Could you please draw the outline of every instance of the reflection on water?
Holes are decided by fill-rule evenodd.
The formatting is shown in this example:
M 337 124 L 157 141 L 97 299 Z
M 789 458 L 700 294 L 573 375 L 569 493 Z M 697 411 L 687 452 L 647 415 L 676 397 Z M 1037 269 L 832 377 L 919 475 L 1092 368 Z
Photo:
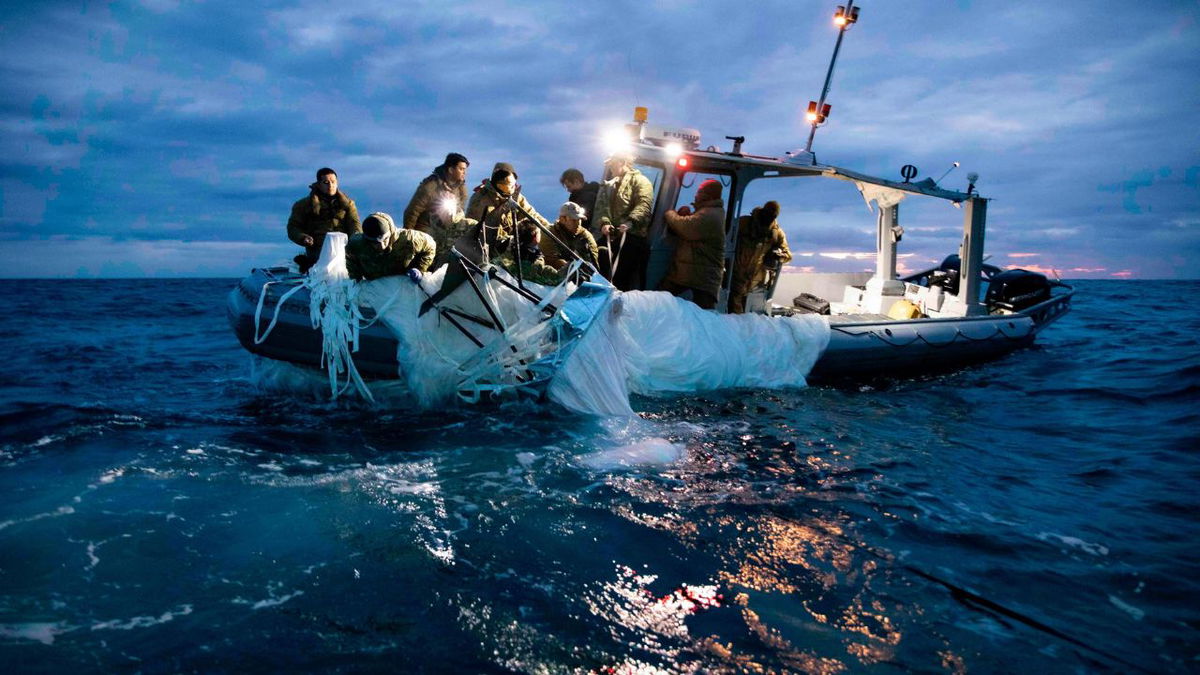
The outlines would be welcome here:
M 48 301 L 27 287 L 13 294 L 15 316 L 34 317 L 30 330 L 10 333 L 4 346 L 0 449 L 0 661 L 51 672 L 140 670 L 273 672 L 352 669 L 370 672 L 1064 672 L 1194 671 L 1196 494 L 1195 394 L 1200 370 L 1194 334 L 1140 321 L 1097 287 L 1042 346 L 993 365 L 930 380 L 854 389 L 759 390 L 636 400 L 643 417 L 614 424 L 529 404 L 416 413 L 405 409 L 364 410 L 266 394 L 248 384 L 246 357 L 229 334 L 219 303 L 229 285 L 113 283 Z M 1156 294 L 1161 305 L 1198 287 L 1142 284 L 1130 298 Z M 131 295 L 146 311 L 95 314 L 97 302 Z M 192 290 L 186 315 L 161 303 Z M 59 308 L 52 318 L 37 319 L 45 305 Z M 1136 665 L 1098 654 L 1097 645 Z

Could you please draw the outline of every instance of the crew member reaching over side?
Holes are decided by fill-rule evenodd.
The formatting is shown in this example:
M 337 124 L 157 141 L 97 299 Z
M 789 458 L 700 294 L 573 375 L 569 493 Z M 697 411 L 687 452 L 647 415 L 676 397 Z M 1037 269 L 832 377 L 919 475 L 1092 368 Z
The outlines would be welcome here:
M 347 270 L 351 278 L 358 280 L 372 280 L 388 276 L 406 275 L 415 282 L 419 281 L 434 259 L 436 251 L 434 239 L 426 233 L 410 229 L 397 229 L 390 215 L 377 211 L 368 216 L 362 223 L 363 232 L 352 237 L 346 247 L 346 258 Z

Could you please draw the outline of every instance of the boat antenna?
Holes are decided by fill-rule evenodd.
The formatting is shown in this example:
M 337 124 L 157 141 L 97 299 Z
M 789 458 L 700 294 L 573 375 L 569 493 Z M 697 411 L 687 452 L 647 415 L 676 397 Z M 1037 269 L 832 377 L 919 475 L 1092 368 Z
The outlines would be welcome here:
M 941 181 L 952 171 L 960 166 L 960 162 L 955 161 L 937 180 L 935 183 L 940 185 Z
M 853 0 L 848 0 L 847 4 L 838 6 L 834 16 L 834 23 L 840 28 L 819 101 L 810 101 L 806 117 L 811 124 L 811 128 L 805 151 L 811 153 L 814 137 L 818 126 L 824 123 L 832 107 L 825 102 L 830 90 L 833 71 L 845 32 L 853 24 L 857 22 L 860 8 L 854 6 Z

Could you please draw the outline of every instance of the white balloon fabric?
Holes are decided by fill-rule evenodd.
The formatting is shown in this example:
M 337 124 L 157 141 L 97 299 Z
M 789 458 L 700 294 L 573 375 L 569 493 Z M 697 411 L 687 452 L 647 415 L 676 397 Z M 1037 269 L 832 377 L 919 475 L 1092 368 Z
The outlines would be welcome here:
M 726 315 L 703 310 L 695 304 L 663 292 L 634 291 L 621 294 L 612 303 L 606 320 L 595 325 L 564 365 L 548 390 L 551 399 L 572 410 L 601 415 L 632 415 L 628 393 L 690 392 L 743 387 L 775 388 L 807 386 L 806 377 L 830 341 L 828 320 L 816 314 L 777 318 L 754 314 Z

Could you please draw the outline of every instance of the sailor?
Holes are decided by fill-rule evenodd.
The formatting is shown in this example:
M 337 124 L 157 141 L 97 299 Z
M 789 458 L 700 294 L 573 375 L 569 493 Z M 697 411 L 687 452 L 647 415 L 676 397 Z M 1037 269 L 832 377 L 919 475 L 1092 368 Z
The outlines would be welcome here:
M 432 265 L 435 270 L 447 261 L 449 250 L 454 241 L 475 224 L 464 217 L 467 199 L 466 177 L 469 162 L 463 154 L 452 152 L 447 155 L 443 163 L 419 184 L 404 212 L 403 227 L 408 230 L 418 230 L 433 236 L 437 246 L 437 257 Z
M 679 238 L 667 273 L 658 290 L 664 290 L 678 296 L 690 290 L 692 301 L 703 309 L 715 309 L 724 270 L 725 221 L 723 201 L 721 197 L 722 186 L 719 181 L 710 179 L 701 183 L 693 199 L 694 213 L 687 206 L 664 213 L 664 219 L 669 231 Z
M 527 216 L 535 218 L 549 229 L 550 223 L 538 213 L 521 193 L 521 186 L 517 183 L 518 177 L 512 164 L 505 162 L 497 162 L 494 168 L 491 178 L 482 182 L 474 191 L 467 206 L 466 217 L 476 221 L 482 221 L 486 215 L 495 218 L 498 226 L 502 228 L 506 236 L 511 236 L 515 231 L 515 224 Z M 510 199 L 515 202 L 518 208 L 514 208 L 510 203 Z
M 554 237 L 545 236 L 541 238 L 541 249 L 545 256 L 546 264 L 559 271 L 565 269 L 574 259 L 570 252 L 574 252 L 585 262 L 595 267 L 598 263 L 598 248 L 593 236 L 583 225 L 587 218 L 584 208 L 577 203 L 569 201 L 560 206 L 558 218 L 550 230 Z M 563 244 L 568 250 L 563 250 Z
M 609 251 L 609 263 L 605 265 L 606 271 L 616 287 L 622 290 L 639 290 L 645 287 L 646 264 L 649 256 L 648 234 L 651 220 L 653 187 L 649 179 L 634 167 L 632 155 L 619 153 L 611 156 L 606 162 L 606 169 L 611 178 L 605 181 L 598 193 L 595 210 L 591 224 L 598 242 L 603 240 Z
M 768 201 L 761 207 L 754 208 L 750 215 L 739 218 L 737 245 L 730 286 L 729 313 L 744 313 L 746 296 L 753 290 L 765 284 L 769 278 L 769 272 L 775 271 L 793 259 L 784 233 L 776 221 L 781 207 L 774 201 Z
M 349 236 L 361 232 L 359 218 L 354 201 L 339 190 L 338 177 L 333 169 L 327 167 L 317 170 L 316 181 L 310 185 L 310 195 L 293 203 L 287 226 L 288 238 L 305 248 L 305 253 L 296 256 L 294 260 L 298 265 L 301 273 L 305 273 L 318 260 L 326 234 L 330 232 L 343 232 Z
M 600 183 L 594 181 L 587 182 L 582 172 L 576 168 L 569 168 L 563 172 L 560 178 L 560 184 L 569 192 L 569 201 L 581 206 L 586 214 L 582 222 L 585 228 L 591 229 L 590 221 L 592 216 L 600 187 Z
M 346 246 L 346 265 L 350 277 L 357 280 L 372 280 L 388 276 L 406 275 L 415 282 L 419 281 L 424 273 L 428 270 L 435 256 L 436 244 L 432 236 L 414 229 L 397 229 L 390 214 L 377 212 L 368 216 L 362 223 L 362 233 L 354 235 Z
M 491 178 L 483 181 L 475 190 L 468 204 L 466 217 L 476 223 L 455 241 L 453 247 L 461 256 L 477 266 L 482 267 L 506 253 L 512 243 L 520 221 L 529 217 L 536 218 L 545 228 L 551 226 L 520 193 L 516 171 L 510 163 L 499 162 L 495 165 Z M 421 308 L 422 315 L 460 286 L 466 279 L 466 273 L 451 254 L 448 268 L 441 287 Z
M 527 282 L 550 286 L 559 284 L 564 277 L 559 270 L 547 264 L 539 244 L 541 237 L 541 230 L 530 221 L 526 220 L 521 222 L 518 228 L 518 245 L 511 248 L 501 259 L 504 266 L 513 276 L 518 276 L 517 270 L 520 269 L 519 277 Z

